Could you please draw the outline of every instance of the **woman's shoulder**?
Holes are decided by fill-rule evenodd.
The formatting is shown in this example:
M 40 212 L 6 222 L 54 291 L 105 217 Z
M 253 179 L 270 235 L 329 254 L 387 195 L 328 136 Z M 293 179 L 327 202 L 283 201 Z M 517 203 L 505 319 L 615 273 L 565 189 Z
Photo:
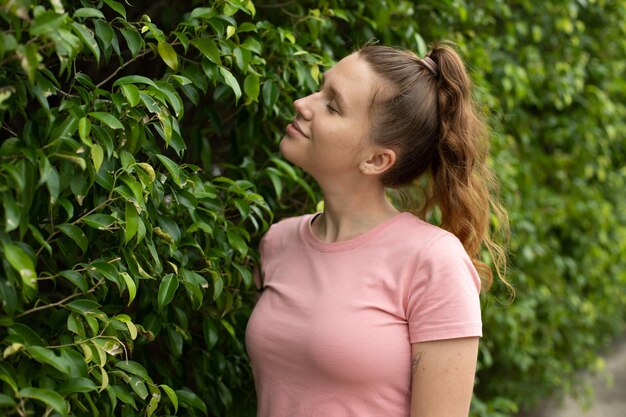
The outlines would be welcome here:
M 404 249 L 407 253 L 411 253 L 417 255 L 421 258 L 430 256 L 434 254 L 438 256 L 457 256 L 465 251 L 463 246 L 459 239 L 452 233 L 436 225 L 430 223 L 410 213 L 402 213 L 399 217 L 397 221 L 393 222 L 392 227 L 388 228 L 384 238 L 380 240 L 380 244 L 394 248 L 394 250 L 400 250 Z
M 448 231 L 436 225 L 430 223 L 409 212 L 403 212 L 398 217 L 398 221 L 394 222 L 393 227 L 395 233 L 400 235 L 409 240 L 432 241 L 439 239 L 450 239 L 455 240 L 456 236 Z
M 303 221 L 304 222 L 309 221 L 316 214 L 307 214 L 303 215 L 283 218 L 273 223 L 265 234 L 264 239 L 270 239 L 275 236 L 283 236 L 288 235 L 294 233 L 298 233 Z

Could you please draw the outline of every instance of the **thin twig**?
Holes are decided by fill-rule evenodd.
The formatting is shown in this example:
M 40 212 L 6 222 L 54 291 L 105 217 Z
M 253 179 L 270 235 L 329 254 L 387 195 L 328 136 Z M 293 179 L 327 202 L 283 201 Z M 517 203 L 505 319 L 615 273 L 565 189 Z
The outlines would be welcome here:
M 111 197 L 109 198 L 92 209 L 72 223 L 74 225 L 82 221 L 85 217 L 114 201 L 115 199 Z M 46 240 L 47 244 L 51 242 L 53 237 L 55 237 L 60 231 L 58 228 L 57 230 L 53 230 Z M 39 255 L 44 248 L 43 244 L 36 252 L 37 258 Z M 54 225 L 50 225 L 53 227 L 54 229 Z M 51 218 L 52 220 L 52 215 Z
M 147 49 L 130 60 L 126 62 L 115 70 L 113 73 L 96 85 L 97 89 L 101 87 L 113 78 L 122 70 L 127 66 L 138 59 L 152 52 L 151 50 Z
M 47 304 L 27 310 L 15 316 L 17 318 L 39 311 L 44 310 L 50 308 L 57 307 L 76 297 L 83 295 L 83 293 L 75 293 L 57 302 L 51 304 Z M 105 280 L 103 278 L 95 284 L 92 288 L 87 291 L 88 294 L 92 292 Z
M 18 136 L 16 132 L 12 131 L 10 128 L 3 124 L 3 125 L 0 126 L 3 129 L 7 131 L 12 135 L 16 137 Z
M 268 5 L 260 4 L 255 4 L 255 7 L 258 8 L 267 8 L 265 9 L 274 8 L 282 8 L 282 7 L 291 5 L 296 3 L 296 1 L 287 1 L 287 2 L 275 4 L 266 4 Z

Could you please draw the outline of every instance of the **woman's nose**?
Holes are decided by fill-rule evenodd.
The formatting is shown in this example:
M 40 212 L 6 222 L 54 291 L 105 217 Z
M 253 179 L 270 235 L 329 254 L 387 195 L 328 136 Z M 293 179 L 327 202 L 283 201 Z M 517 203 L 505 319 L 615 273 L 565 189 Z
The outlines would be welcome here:
M 311 110 L 309 100 L 311 95 L 304 97 L 295 100 L 293 104 L 296 111 L 300 116 L 306 120 L 310 120 L 313 114 Z

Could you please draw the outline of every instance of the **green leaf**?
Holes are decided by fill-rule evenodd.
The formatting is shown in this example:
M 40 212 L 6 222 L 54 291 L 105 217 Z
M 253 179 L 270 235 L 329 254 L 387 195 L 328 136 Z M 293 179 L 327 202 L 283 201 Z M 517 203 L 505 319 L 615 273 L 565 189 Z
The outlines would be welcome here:
M 92 32 L 88 28 L 81 24 L 77 22 L 72 22 L 71 26 L 73 27 L 76 33 L 81 40 L 85 43 L 96 59 L 98 63 L 100 60 L 100 50 Z
M 143 366 L 137 362 L 133 361 L 119 361 L 115 363 L 115 367 L 116 367 L 141 378 L 145 380 L 149 377 L 147 370 Z
M 103 0 L 105 4 L 106 4 L 112 9 L 119 14 L 125 19 L 126 19 L 126 13 L 125 9 L 122 4 L 116 1 L 112 0 Z
M 163 384 L 159 385 L 159 386 L 166 394 L 168 396 L 174 407 L 175 413 L 177 413 L 178 409 L 178 398 L 175 391 L 167 385 Z
M 82 291 L 85 292 L 88 290 L 88 285 L 86 280 L 83 275 L 76 271 L 72 270 L 66 270 L 59 272 L 59 276 L 60 275 L 65 278 L 73 284 Z
M 189 78 L 179 75 L 170 75 L 170 78 L 172 78 L 176 80 L 181 86 L 190 84 L 194 84 L 193 83 Z
M 35 18 L 29 26 L 29 31 L 32 36 L 36 36 L 45 34 L 56 31 L 63 23 L 68 16 L 65 14 L 59 14 L 53 11 L 48 10 L 36 16 Z
M 250 22 L 244 22 L 237 28 L 237 32 L 239 33 L 248 32 L 252 31 L 257 32 L 257 28 L 256 25 Z
M 16 342 L 12 343 L 12 344 L 5 348 L 2 354 L 2 359 L 6 359 L 10 356 L 15 354 L 24 348 L 24 345 L 20 343 Z
M 102 147 L 98 144 L 94 144 L 92 145 L 90 154 L 94 167 L 96 173 L 98 172 L 101 166 L 104 159 L 104 152 Z
M 22 280 L 23 285 L 32 289 L 37 290 L 37 276 L 34 263 L 30 256 L 19 246 L 11 243 L 3 244 L 4 256 L 12 267 L 18 272 Z
M 86 236 L 82 230 L 77 226 L 73 224 L 68 223 L 64 223 L 56 226 L 56 228 L 72 239 L 75 243 L 79 246 L 83 253 L 86 252 L 88 244 L 88 240 Z
M 130 306 L 136 295 L 137 289 L 137 287 L 134 280 L 133 279 L 128 273 L 124 272 L 120 272 L 120 274 L 124 280 L 126 284 L 129 294 L 129 300 L 127 305 Z
M 295 181 L 299 178 L 297 173 L 295 169 L 289 164 L 282 160 L 275 157 L 273 157 L 269 159 L 279 168 L 288 175 L 291 179 Z
M 131 153 L 126 150 L 122 150 L 120 153 L 120 160 L 122 163 L 122 167 L 125 171 L 130 172 L 132 168 L 137 162 L 134 157 L 132 153 Z M 124 178 L 128 178 L 128 176 L 124 174 Z M 137 183 L 136 180 L 135 183 Z
M 137 208 L 145 209 L 145 203 L 143 198 L 143 194 L 142 187 L 140 182 L 134 179 L 136 178 L 126 174 L 119 177 L 125 185 L 131 190 L 133 198 L 130 200 L 139 207 Z M 129 160 L 131 160 L 134 165 L 134 159 L 130 153 L 125 153 L 130 156 Z
M 215 10 L 211 7 L 197 7 L 192 10 L 189 17 L 190 19 L 201 18 L 207 18 L 211 17 L 215 15 Z
M 109 113 L 105 112 L 89 112 L 88 115 L 104 123 L 108 126 L 113 129 L 123 129 L 124 127 L 120 121 L 116 117 Z
M 92 142 L 89 136 L 91 131 L 91 124 L 90 120 L 86 117 L 82 117 L 79 121 L 78 125 L 79 135 L 83 143 L 87 144 L 88 146 L 92 146 Z
M 158 303 L 159 309 L 161 309 L 171 302 L 179 285 L 179 280 L 174 274 L 170 273 L 164 276 L 159 286 L 158 295 Z
M 52 154 L 52 155 L 68 160 L 77 165 L 81 168 L 83 172 L 86 168 L 86 163 L 84 159 L 80 156 L 78 156 L 74 154 L 63 152 L 59 152 Z
M 241 234 L 231 228 L 227 230 L 228 243 L 235 249 L 239 252 L 244 256 L 246 255 L 248 250 L 248 246 L 245 241 L 242 237 Z
M 252 101 L 258 101 L 258 97 L 260 90 L 260 80 L 258 76 L 254 74 L 248 74 L 244 81 L 244 91 L 247 97 Z
M 21 214 L 19 209 L 11 192 L 7 192 L 0 194 L 2 197 L 2 204 L 4 208 L 5 216 L 5 232 L 10 232 L 14 230 L 19 226 Z
M 234 262 L 231 264 L 235 267 L 242 277 L 243 280 L 246 287 L 249 287 L 252 283 L 252 274 L 250 270 L 244 266 Z
M 50 254 L 52 253 L 52 249 L 48 242 L 44 239 L 41 233 L 34 225 L 30 224 L 29 223 L 28 227 L 36 241 L 44 247 L 48 252 Z
M 136 325 L 134 324 L 128 315 L 124 314 L 119 314 L 114 317 L 114 319 L 118 320 L 126 324 L 126 325 L 128 329 L 132 340 L 135 340 L 138 334 Z
M 226 35 L 227 33 L 226 39 L 228 39 L 233 36 L 236 32 L 236 30 L 235 26 L 229 25 L 228 27 L 227 25 Z
M 167 343 L 172 355 L 177 358 L 181 356 L 183 347 L 183 339 L 182 335 L 178 332 L 176 328 L 172 326 L 169 326 L 165 328 L 166 335 L 166 339 Z
M 84 316 L 93 315 L 98 313 L 101 306 L 97 302 L 87 299 L 77 299 L 79 300 L 74 300 L 64 305 L 69 309 Z
M 136 164 L 143 169 L 142 170 L 146 172 L 146 173 L 150 179 L 150 182 L 153 182 L 156 178 L 156 174 L 153 167 L 149 164 L 144 162 L 140 162 Z
M 98 388 L 98 392 L 102 392 L 103 390 L 109 386 L 109 378 L 108 374 L 104 368 L 103 366 L 99 366 L 99 368 L 101 375 L 101 382 L 102 380 L 99 390 Z
M 139 33 L 135 29 L 129 28 L 123 28 L 119 31 L 125 39 L 132 56 L 134 58 L 142 47 L 144 42 Z
M 163 132 L 162 136 L 168 146 L 171 142 L 173 130 L 172 126 L 172 122 L 169 115 L 165 112 L 159 112 L 157 115 L 161 124 Z
M 113 84 L 114 87 L 119 85 L 128 84 L 147 84 L 156 87 L 156 85 L 154 81 L 144 76 L 136 75 L 130 75 L 128 76 L 122 77 L 116 80 Z
M 103 13 L 99 10 L 95 8 L 89 7 L 83 7 L 85 8 L 80 8 L 75 11 L 73 15 L 74 18 L 82 17 L 83 18 L 88 18 L 88 17 L 92 18 L 105 19 L 105 17 Z
M 219 321 L 222 325 L 224 327 L 234 340 L 237 340 L 237 337 L 234 329 L 232 325 L 227 321 L 223 319 Z
M 131 107 L 135 107 L 139 103 L 140 99 L 140 94 L 139 89 L 134 85 L 129 83 L 127 84 L 122 84 L 121 89 L 123 93 Z
M 59 196 L 60 190 L 60 180 L 59 175 L 57 171 L 50 162 L 48 158 L 44 154 L 41 157 L 41 169 L 40 167 L 41 174 L 40 183 L 45 183 L 48 189 L 50 195 L 49 200 L 49 204 L 55 204 Z
M 116 397 L 121 401 L 132 406 L 132 408 L 136 410 L 137 409 L 134 398 L 128 391 L 126 387 L 122 387 L 117 385 L 111 385 Z
M 420 58 L 425 56 L 427 52 L 427 48 L 426 43 L 423 38 L 419 33 L 415 33 L 414 37 L 416 42 L 416 50 L 417 54 Z
M 115 41 L 117 44 L 117 38 L 115 38 L 115 34 L 110 24 L 104 20 L 97 19 L 93 21 L 95 27 L 96 35 L 99 38 L 103 45 L 105 50 Z
M 224 282 L 222 278 L 219 273 L 213 273 L 212 275 L 214 279 L 213 284 L 214 289 L 213 294 L 213 300 L 217 300 L 221 294 L 223 290 L 224 284 Z
M 70 394 L 79 392 L 84 393 L 93 391 L 97 390 L 97 387 L 93 381 L 87 378 L 81 377 L 73 377 L 64 382 L 57 386 L 56 391 L 64 397 Z
M 159 402 L 161 397 L 160 393 L 156 393 L 158 394 L 152 394 L 152 395 L 148 404 L 146 408 L 146 417 L 151 417 L 158 407 Z
M 127 243 L 134 237 L 138 230 L 139 215 L 133 203 L 126 202 L 125 215 L 125 242 Z
M 188 36 L 184 33 L 179 31 L 174 31 L 173 33 L 180 42 L 183 47 L 184 53 L 186 54 L 188 50 L 189 44 L 189 40 Z
M 178 57 L 176 52 L 172 46 L 168 43 L 159 41 L 157 49 L 159 54 L 167 66 L 174 70 L 178 70 Z
M 77 313 L 72 312 L 68 317 L 67 322 L 67 329 L 80 336 L 85 337 L 86 335 L 85 329 L 83 324 Z
M 174 88 L 168 83 L 160 81 L 156 81 L 156 89 L 159 93 L 163 95 L 174 111 L 174 114 L 178 117 L 182 112 L 184 108 L 183 103 L 180 97 Z
M 0 393 L 0 408 L 5 407 L 10 407 L 12 408 L 16 406 L 15 400 L 7 395 Z
M 213 349 L 217 343 L 219 339 L 219 334 L 216 326 L 214 320 L 206 316 L 203 321 L 203 330 L 206 347 L 209 350 Z
M 91 262 L 90 269 L 96 271 L 110 281 L 115 282 L 121 288 L 123 288 L 123 281 L 120 279 L 118 270 L 113 264 L 99 260 Z
M 180 177 L 180 170 L 177 164 L 166 156 L 158 154 L 156 156 L 166 168 L 169 172 L 173 180 L 176 185 L 181 186 Z
M 157 113 L 157 114 L 161 112 L 161 109 L 155 100 L 150 96 L 142 92 L 140 92 L 140 97 L 149 111 L 153 113 Z
M 11 366 L 7 363 L 0 361 L 0 380 L 5 382 L 14 392 L 18 392 L 18 386 L 16 380 L 16 376 L 15 372 Z
M 191 44 L 195 46 L 201 53 L 214 63 L 218 65 L 221 65 L 220 53 L 214 41 L 210 38 L 206 37 L 191 40 Z
M 95 213 L 97 214 L 88 215 L 82 219 L 84 223 L 93 228 L 101 230 L 107 230 L 110 226 L 116 222 L 116 218 L 110 215 Z
M 17 53 L 20 57 L 20 63 L 30 82 L 33 83 L 35 80 L 38 67 L 41 58 L 37 50 L 37 45 L 34 43 L 29 43 L 25 45 L 19 45 Z M 39 88 L 39 95 L 36 90 L 32 92 L 37 95 L 37 96 L 44 107 L 48 108 L 47 101 Z
M 204 414 L 208 414 L 207 408 L 204 402 L 194 393 L 186 389 L 181 390 L 177 390 L 176 393 L 181 403 L 188 405 L 199 410 Z
M 282 179 L 282 173 L 281 175 L 280 171 L 273 167 L 268 167 L 267 169 L 266 167 L 266 172 L 270 179 L 274 188 L 277 197 L 280 198 L 282 193 L 282 189 L 283 187 L 281 177 Z
M 252 0 L 248 0 L 246 4 L 246 6 L 252 17 L 254 17 L 256 13 L 256 9 Z
M 241 97 L 242 93 L 238 82 L 236 79 L 228 69 L 224 67 L 220 67 L 219 70 L 224 79 L 225 83 L 232 89 L 235 95 L 236 101 Z
M 262 93 L 263 95 L 263 100 L 266 108 L 270 109 L 274 106 L 277 100 L 279 95 L 279 91 L 275 83 L 267 79 L 263 85 Z
M 35 360 L 41 363 L 48 364 L 65 374 L 69 376 L 71 370 L 70 365 L 65 358 L 61 356 L 57 356 L 52 350 L 42 346 L 30 346 L 26 348 L 26 349 Z
M 10 339 L 15 340 L 29 346 L 41 346 L 45 345 L 45 341 L 41 337 L 41 336 L 32 329 L 25 324 L 16 322 L 10 327 L 8 329 L 10 335 L 15 336 Z
M 21 389 L 17 394 L 17 398 L 28 398 L 37 400 L 42 402 L 54 409 L 55 411 L 64 416 L 69 413 L 69 406 L 68 404 L 59 393 L 48 389 L 30 387 Z
M 146 399 L 148 395 L 148 391 L 146 386 L 145 383 L 135 376 L 131 376 L 129 379 L 129 384 L 133 390 L 142 400 Z

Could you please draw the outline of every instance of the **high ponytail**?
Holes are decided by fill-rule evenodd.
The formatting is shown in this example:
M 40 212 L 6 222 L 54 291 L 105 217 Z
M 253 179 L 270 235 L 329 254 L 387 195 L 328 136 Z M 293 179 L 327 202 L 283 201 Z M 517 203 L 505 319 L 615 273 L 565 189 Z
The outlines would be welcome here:
M 397 188 L 427 179 L 426 186 L 422 187 L 423 201 L 416 214 L 425 219 L 437 209 L 440 213 L 441 227 L 457 236 L 470 256 L 484 283 L 483 288 L 488 289 L 492 281 L 492 270 L 481 258 L 480 251 L 483 247 L 487 250 L 499 278 L 510 287 L 505 279 L 506 253 L 493 236 L 498 232 L 506 238 L 508 221 L 505 211 L 497 200 L 497 180 L 487 164 L 489 152 L 489 139 L 486 126 L 480 117 L 472 97 L 472 84 L 461 59 L 455 50 L 446 43 L 435 46 L 425 59 L 421 59 L 409 51 L 370 44 L 357 52 L 387 83 L 386 88 L 377 93 L 371 108 L 372 116 L 371 141 L 396 150 L 396 163 L 383 175 L 382 180 L 386 186 Z
M 437 206 L 441 212 L 441 227 L 455 234 L 460 239 L 482 276 L 491 284 L 491 269 L 479 259 L 479 252 L 482 244 L 486 248 L 494 262 L 498 275 L 504 276 L 505 255 L 503 249 L 493 241 L 490 235 L 490 218 L 492 213 L 499 217 L 503 225 L 507 224 L 506 213 L 493 195 L 497 193 L 497 183 L 495 177 L 487 164 L 489 153 L 489 139 L 485 125 L 479 116 L 472 97 L 472 84 L 461 59 L 454 49 L 448 45 L 444 44 L 435 47 L 429 55 L 438 66 L 438 98 L 439 138 L 436 157 L 431 165 L 431 191 L 421 212 L 426 213 Z

